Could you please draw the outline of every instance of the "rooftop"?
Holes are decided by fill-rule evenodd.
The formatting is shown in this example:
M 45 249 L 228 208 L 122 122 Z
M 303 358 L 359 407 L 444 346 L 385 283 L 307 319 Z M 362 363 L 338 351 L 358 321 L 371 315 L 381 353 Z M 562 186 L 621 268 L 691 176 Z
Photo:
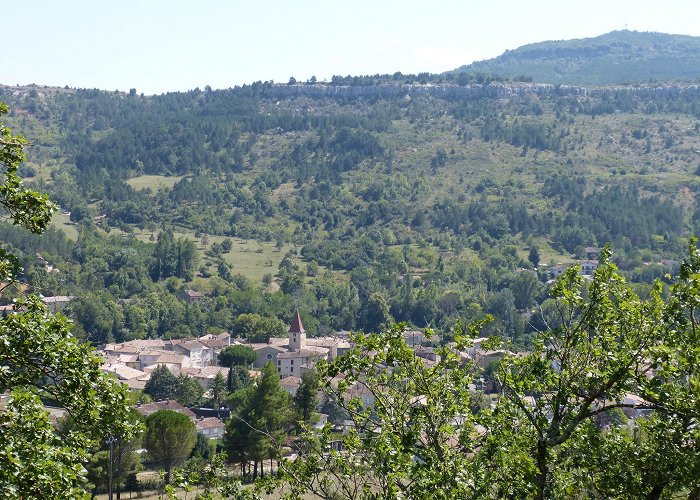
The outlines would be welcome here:
M 303 326 L 300 314 L 298 310 L 296 310 L 295 314 L 290 324 L 289 333 L 305 333 L 305 330 Z
M 324 356 L 328 354 L 328 349 L 319 347 L 314 347 L 313 346 L 297 351 L 283 352 L 278 355 L 276 359 L 289 359 L 315 357 L 319 357 Z

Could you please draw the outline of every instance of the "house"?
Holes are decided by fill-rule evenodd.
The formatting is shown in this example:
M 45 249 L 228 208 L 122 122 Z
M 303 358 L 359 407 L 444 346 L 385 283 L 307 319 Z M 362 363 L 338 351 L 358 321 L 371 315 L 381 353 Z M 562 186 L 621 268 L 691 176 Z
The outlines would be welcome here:
M 126 365 L 122 363 L 119 359 L 112 359 L 107 360 L 100 369 L 104 372 L 114 374 L 121 383 L 125 385 L 131 390 L 144 390 L 147 382 L 150 378 L 150 374 Z
M 316 423 L 314 425 L 315 428 L 320 429 L 322 428 L 328 423 L 329 415 L 322 413 L 318 413 L 317 415 L 318 419 Z
M 424 333 L 419 330 L 412 330 L 408 331 L 404 331 L 402 335 L 407 344 L 412 347 L 419 346 L 423 344 L 425 340 Z
M 480 338 L 473 339 L 472 342 L 471 346 L 468 351 L 468 354 L 470 358 L 474 358 L 476 354 L 477 350 L 481 349 L 483 343 L 488 341 L 491 339 L 488 337 L 478 337 Z
M 173 400 L 164 400 L 155 402 L 136 405 L 135 409 L 145 417 L 146 417 L 160 410 L 166 409 L 182 413 L 194 421 L 196 420 L 195 414 L 188 408 Z
M 355 398 L 359 399 L 361 401 L 364 408 L 373 408 L 375 403 L 375 396 L 364 383 L 358 381 L 349 388 L 343 396 L 347 404 L 351 400 Z
M 597 260 L 585 260 L 580 262 L 580 274 L 583 276 L 592 276 L 599 265 Z
M 115 358 L 115 362 L 122 364 L 128 367 L 133 368 L 138 370 L 140 367 L 140 362 L 138 354 L 121 354 Z
M 280 353 L 277 357 L 277 368 L 281 378 L 287 377 L 291 375 L 300 375 L 302 371 L 311 368 L 319 359 L 328 359 L 328 350 L 323 348 L 313 347 L 308 347 L 303 349 L 295 351 L 291 351 Z
M 106 355 L 111 355 L 118 356 L 121 354 L 138 354 L 143 351 L 150 350 L 164 349 L 165 341 L 158 339 L 143 339 L 141 340 L 134 340 L 116 344 L 106 344 L 103 351 Z
M 225 425 L 223 421 L 215 417 L 206 417 L 197 420 L 195 424 L 197 432 L 202 434 L 209 439 L 217 439 L 223 437 L 225 430 Z
M 650 407 L 651 405 L 648 401 L 634 394 L 627 393 L 623 398 L 623 404 L 631 406 L 623 409 L 623 411 L 628 418 L 636 418 L 648 416 L 652 411 Z
M 172 340 L 166 343 L 164 347 L 167 350 L 190 357 L 190 367 L 201 368 L 210 364 L 211 364 L 211 350 L 198 340 L 189 340 L 183 339 L 181 340 Z
M 183 368 L 190 368 L 190 359 L 187 355 L 176 354 L 171 352 L 158 350 L 160 351 L 149 351 L 141 353 L 140 352 L 141 370 L 149 373 L 159 366 L 165 366 L 176 375 L 180 374 Z
M 3 318 L 9 316 L 7 315 L 13 314 L 16 312 L 13 304 L 8 304 L 10 305 L 4 305 L 0 306 L 0 318 Z
M 188 375 L 198 382 L 201 387 L 206 391 L 212 387 L 214 380 L 219 372 L 226 379 L 228 378 L 229 368 L 217 366 L 208 366 L 200 368 L 183 368 L 181 373 Z
M 199 303 L 203 301 L 205 297 L 204 293 L 189 289 L 186 289 L 181 292 L 179 296 L 183 300 L 189 304 Z
M 568 267 L 560 264 L 559 265 L 555 265 L 549 268 L 547 271 L 548 278 L 552 280 L 558 278 L 567 268 Z
M 144 377 L 148 377 L 148 374 L 140 370 L 129 367 L 123 364 L 109 364 L 101 366 L 101 370 L 108 373 L 113 373 L 121 381 L 133 379 L 138 379 Z
M 498 361 L 504 357 L 509 351 L 501 349 L 497 350 L 487 350 L 477 349 L 474 356 L 474 360 L 477 367 L 484 368 L 490 364 L 490 363 Z
M 283 389 L 285 390 L 293 397 L 295 396 L 299 387 L 301 383 L 301 378 L 294 376 L 289 376 L 281 379 L 280 383 Z
M 42 300 L 47 307 L 54 313 L 63 311 L 71 300 L 75 298 L 74 296 L 51 296 L 49 297 L 43 297 Z
M 598 248 L 589 246 L 589 247 L 584 248 L 584 253 L 586 257 L 586 259 L 591 260 L 598 260 L 599 256 L 600 249 Z
M 220 352 L 231 344 L 231 337 L 228 332 L 224 332 L 217 335 L 204 335 L 198 339 L 208 350 L 209 364 L 214 365 Z
M 417 357 L 434 362 L 439 363 L 441 358 L 435 351 L 432 347 L 420 346 L 420 345 L 413 348 L 414 353 Z
M 339 356 L 341 356 L 351 348 L 351 344 L 347 341 L 336 337 L 319 337 L 317 338 L 307 338 L 305 344 L 308 347 L 314 347 L 326 349 L 328 350 L 328 359 L 332 360 Z

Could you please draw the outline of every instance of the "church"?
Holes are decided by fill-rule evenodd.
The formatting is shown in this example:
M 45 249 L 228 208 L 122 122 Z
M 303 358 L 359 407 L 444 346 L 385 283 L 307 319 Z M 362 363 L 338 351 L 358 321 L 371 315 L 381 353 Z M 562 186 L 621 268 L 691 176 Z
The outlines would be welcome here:
M 272 338 L 266 343 L 260 343 L 250 344 L 256 353 L 255 368 L 262 368 L 268 363 L 274 363 L 281 378 L 292 376 L 299 377 L 305 370 L 311 368 L 319 359 L 332 360 L 347 351 L 351 346 L 348 342 L 337 337 L 320 337 L 308 338 L 298 309 L 292 319 L 288 332 L 288 338 Z

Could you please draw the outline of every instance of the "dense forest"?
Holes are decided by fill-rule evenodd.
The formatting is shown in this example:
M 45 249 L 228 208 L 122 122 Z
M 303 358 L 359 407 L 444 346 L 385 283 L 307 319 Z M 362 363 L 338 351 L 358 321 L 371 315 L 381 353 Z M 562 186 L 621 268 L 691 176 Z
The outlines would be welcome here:
M 6 123 L 32 140 L 22 172 L 25 182 L 48 193 L 61 209 L 53 230 L 40 237 L 26 234 L 9 225 L 0 225 L 0 241 L 23 259 L 25 283 L 44 295 L 75 295 L 70 309 L 80 336 L 95 343 L 153 337 L 179 337 L 223 330 L 235 331 L 237 317 L 245 313 L 287 321 L 298 307 L 310 333 L 327 333 L 337 330 L 373 331 L 394 320 L 435 327 L 446 335 L 456 323 L 496 316 L 489 329 L 523 347 L 547 319 L 550 268 L 587 259 L 586 248 L 612 244 L 616 262 L 643 297 L 653 279 L 673 273 L 699 223 L 700 94 L 694 86 L 616 88 L 588 93 L 536 92 L 527 84 L 509 83 L 513 91 L 496 97 L 422 92 L 442 78 L 448 89 L 465 83 L 435 75 L 376 78 L 375 87 L 402 85 L 400 93 L 371 92 L 369 81 L 335 78 L 321 94 L 302 91 L 318 82 L 258 83 L 226 90 L 199 89 L 156 96 L 68 88 L 0 87 L 0 97 L 12 110 Z M 177 294 L 190 288 L 204 292 L 208 298 L 200 304 L 187 304 Z M 366 89 L 358 94 L 328 91 L 355 85 Z M 470 77 L 469 85 L 488 87 L 494 83 Z M 15 295 L 7 288 L 0 300 L 7 304 Z

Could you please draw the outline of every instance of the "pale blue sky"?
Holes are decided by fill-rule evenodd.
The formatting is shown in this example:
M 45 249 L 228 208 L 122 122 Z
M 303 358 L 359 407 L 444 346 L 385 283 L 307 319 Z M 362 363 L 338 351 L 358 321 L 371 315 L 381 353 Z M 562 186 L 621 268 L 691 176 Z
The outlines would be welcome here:
M 700 3 L 696 0 L 633 1 L 625 0 L 592 0 L 572 2 L 567 0 L 434 0 L 430 1 L 358 0 L 198 0 L 0 0 L 2 50 L 0 54 L 0 84 L 39 84 L 125 90 L 134 87 L 147 94 L 204 87 L 223 88 L 259 80 L 287 81 L 291 75 L 302 81 L 314 75 L 320 80 L 336 75 L 354 74 L 440 72 L 477 60 L 495 57 L 507 49 L 543 40 L 589 37 L 620 29 L 700 35 Z

